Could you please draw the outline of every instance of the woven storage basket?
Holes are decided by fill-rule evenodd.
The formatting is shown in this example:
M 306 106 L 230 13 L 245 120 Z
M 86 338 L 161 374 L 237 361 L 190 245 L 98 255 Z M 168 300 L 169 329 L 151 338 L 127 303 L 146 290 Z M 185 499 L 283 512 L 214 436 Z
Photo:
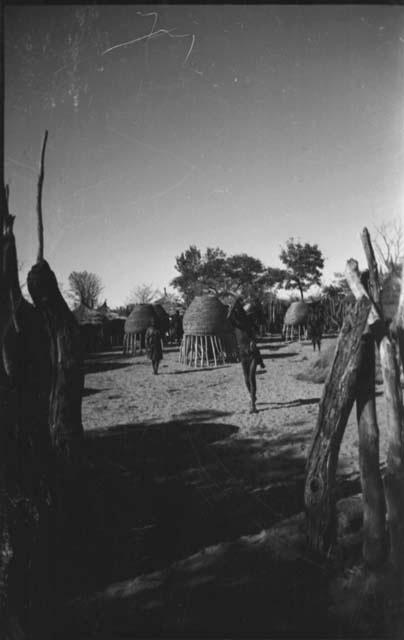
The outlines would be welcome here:
M 73 313 L 79 325 L 96 325 L 101 326 L 106 320 L 102 312 L 96 311 L 98 310 L 91 309 L 83 304 L 82 304 L 73 311 Z
M 284 325 L 290 325 L 294 326 L 302 324 L 306 322 L 309 310 L 308 305 L 302 301 L 292 302 L 287 311 L 284 320 Z
M 383 311 L 383 316 L 385 320 L 392 320 L 398 308 L 401 286 L 401 281 L 399 276 L 393 273 L 388 275 L 383 283 L 380 298 Z
M 155 310 L 152 304 L 135 304 L 130 314 L 125 322 L 125 333 L 140 333 L 146 330 L 150 325 L 152 318 L 158 323 L 158 318 Z
M 169 330 L 170 323 L 169 316 L 161 304 L 153 304 L 154 310 L 158 319 L 158 322 L 160 331 L 161 331 L 165 332 Z
M 202 296 L 196 296 L 184 314 L 183 323 L 184 333 L 188 335 L 219 335 L 228 333 L 232 333 L 232 328 L 227 318 L 227 309 L 220 301 L 217 297 L 213 296 L 204 295 Z

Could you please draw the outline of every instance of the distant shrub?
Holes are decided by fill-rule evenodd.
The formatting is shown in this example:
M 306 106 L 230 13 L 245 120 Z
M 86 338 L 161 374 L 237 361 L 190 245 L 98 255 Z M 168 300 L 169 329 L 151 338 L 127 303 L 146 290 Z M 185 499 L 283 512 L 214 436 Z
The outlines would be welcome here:
M 323 384 L 326 379 L 333 360 L 337 341 L 336 339 L 329 342 L 316 359 L 308 364 L 306 369 L 300 373 L 296 374 L 295 378 L 299 380 L 316 383 L 317 384 Z M 383 382 L 381 369 L 380 358 L 377 348 L 376 350 L 375 375 L 375 380 L 376 384 L 382 384 Z
M 325 347 L 316 359 L 308 364 L 305 370 L 295 376 L 299 380 L 321 384 L 325 382 L 329 370 L 333 359 L 336 343 L 334 339 Z

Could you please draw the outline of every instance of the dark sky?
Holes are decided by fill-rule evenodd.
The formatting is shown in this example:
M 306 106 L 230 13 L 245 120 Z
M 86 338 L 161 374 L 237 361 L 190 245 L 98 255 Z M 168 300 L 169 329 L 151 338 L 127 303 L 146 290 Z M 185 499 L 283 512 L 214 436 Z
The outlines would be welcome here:
M 325 276 L 344 269 L 345 261 L 352 256 L 364 261 L 358 234 L 366 224 L 372 233 L 374 226 L 402 214 L 403 186 L 404 9 L 396 6 L 283 6 L 279 5 L 83 6 L 6 7 L 6 179 L 10 182 L 12 211 L 17 217 L 15 227 L 23 276 L 36 256 L 35 204 L 39 154 L 45 129 L 49 130 L 43 205 L 45 220 L 45 254 L 64 285 L 72 269 L 98 272 L 105 285 L 105 296 L 111 305 L 122 304 L 135 287 L 147 282 L 162 289 L 175 275 L 175 257 L 193 243 L 203 250 L 208 246 L 219 246 L 229 254 L 246 252 L 272 266 L 278 266 L 280 248 L 290 236 L 319 245 L 326 258 Z

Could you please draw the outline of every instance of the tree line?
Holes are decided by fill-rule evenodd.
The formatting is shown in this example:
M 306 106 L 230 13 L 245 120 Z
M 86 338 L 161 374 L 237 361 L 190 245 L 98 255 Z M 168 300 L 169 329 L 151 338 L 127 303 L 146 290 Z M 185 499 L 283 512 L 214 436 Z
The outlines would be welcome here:
M 179 295 L 164 292 L 165 297 L 188 305 L 196 295 L 207 293 L 215 294 L 223 299 L 238 295 L 247 301 L 259 299 L 269 290 L 275 291 L 280 288 L 295 290 L 302 300 L 306 291 L 313 285 L 321 285 L 322 270 L 324 265 L 324 257 L 317 244 L 303 243 L 290 238 L 281 249 L 279 256 L 282 267 L 265 266 L 262 261 L 245 253 L 227 255 L 220 247 L 208 247 L 204 253 L 195 245 L 191 245 L 175 259 L 175 269 L 177 274 L 170 283 Z M 388 273 L 396 272 L 399 276 L 401 260 L 403 255 L 404 233 L 401 220 L 392 220 L 382 224 L 376 231 L 375 246 L 381 278 Z M 100 296 L 103 289 L 101 278 L 96 274 L 85 271 L 79 272 L 73 271 L 69 277 L 69 296 L 75 305 L 82 304 L 94 309 L 100 302 Z M 151 285 L 143 283 L 131 291 L 124 306 L 118 307 L 120 312 L 125 313 L 136 303 L 148 303 L 163 296 L 162 292 Z M 323 288 L 323 293 L 333 298 L 343 297 L 349 293 L 349 287 L 343 275 L 336 273 L 333 283 Z

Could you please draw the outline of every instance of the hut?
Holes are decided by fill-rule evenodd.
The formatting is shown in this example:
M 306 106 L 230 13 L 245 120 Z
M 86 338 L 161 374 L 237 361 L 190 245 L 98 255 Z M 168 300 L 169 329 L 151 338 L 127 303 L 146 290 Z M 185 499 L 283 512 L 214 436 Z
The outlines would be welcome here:
M 82 303 L 72 311 L 79 325 L 82 338 L 83 346 L 85 352 L 94 352 L 102 349 L 103 345 L 103 332 L 106 320 L 102 313 L 88 307 Z
M 287 310 L 284 318 L 283 331 L 283 338 L 293 340 L 296 336 L 299 340 L 306 335 L 306 325 L 309 312 L 309 307 L 307 303 L 303 301 L 291 302 Z
M 217 297 L 208 295 L 196 296 L 186 311 L 183 318 L 183 329 L 184 333 L 181 344 L 179 358 L 180 362 L 189 366 L 200 367 L 209 367 L 228 362 L 233 362 L 237 360 L 237 347 L 233 330 L 227 318 L 227 307 L 221 303 Z
M 122 347 L 124 336 L 124 328 L 126 317 L 121 315 L 118 313 L 111 310 L 108 306 L 106 301 L 96 310 L 104 316 L 105 322 L 103 329 L 104 346 L 108 348 L 113 347 Z
M 132 310 L 125 322 L 124 330 L 125 332 L 123 348 L 124 353 L 130 353 L 133 355 L 138 352 L 140 353 L 145 346 L 144 341 L 146 331 L 153 318 L 158 325 L 158 317 L 154 307 L 152 304 L 140 303 L 134 305 Z

